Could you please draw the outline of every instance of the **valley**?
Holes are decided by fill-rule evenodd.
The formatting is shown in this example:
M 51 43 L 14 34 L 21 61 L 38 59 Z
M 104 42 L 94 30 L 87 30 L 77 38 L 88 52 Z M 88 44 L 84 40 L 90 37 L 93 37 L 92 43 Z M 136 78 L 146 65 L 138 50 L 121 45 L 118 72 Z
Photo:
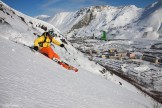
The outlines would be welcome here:
M 87 56 L 88 56 L 89 60 L 94 61 L 98 64 L 99 64 L 106 68 L 108 71 L 101 72 L 105 77 L 109 77 L 105 75 L 109 74 L 106 72 L 111 72 L 111 74 L 113 74 L 117 75 L 135 86 L 139 89 L 152 97 L 162 103 L 162 84 L 161 86 L 162 80 L 162 58 L 161 53 L 162 55 L 162 50 L 158 50 L 162 48 L 162 46 L 160 46 L 161 41 L 151 41 L 143 39 L 144 40 L 138 40 L 134 41 L 128 40 L 113 40 L 107 41 L 95 39 L 76 38 L 71 38 L 73 39 L 69 40 L 73 45 L 75 48 L 82 52 Z M 154 46 L 154 49 L 151 47 Z M 160 45 L 158 46 L 155 45 Z

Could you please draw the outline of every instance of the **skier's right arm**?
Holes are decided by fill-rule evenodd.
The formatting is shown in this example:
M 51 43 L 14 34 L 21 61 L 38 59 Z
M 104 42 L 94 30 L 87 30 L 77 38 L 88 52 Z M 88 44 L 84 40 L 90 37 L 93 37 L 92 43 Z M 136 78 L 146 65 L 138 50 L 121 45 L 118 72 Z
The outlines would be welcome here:
M 36 40 L 35 38 L 34 45 L 35 46 L 37 46 L 38 47 L 40 42 L 43 42 L 44 41 L 44 37 L 42 36 L 38 37 Z
M 38 50 L 39 42 L 43 42 L 44 38 L 42 35 L 41 37 L 40 37 L 36 39 L 35 38 L 34 45 L 34 50 L 38 51 L 36 50 Z

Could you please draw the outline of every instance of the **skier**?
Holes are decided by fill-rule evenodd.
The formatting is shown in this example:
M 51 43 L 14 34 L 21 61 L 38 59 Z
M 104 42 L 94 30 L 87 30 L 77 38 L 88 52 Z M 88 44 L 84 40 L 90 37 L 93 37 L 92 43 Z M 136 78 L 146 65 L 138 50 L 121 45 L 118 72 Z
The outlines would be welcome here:
M 54 52 L 51 47 L 51 42 L 52 42 L 57 45 L 61 47 L 64 47 L 64 44 L 63 44 L 58 41 L 52 36 L 54 34 L 51 33 L 50 35 L 50 32 L 44 32 L 41 36 L 36 39 L 35 38 L 34 45 L 34 50 L 38 51 L 39 49 L 39 52 L 47 56 L 51 59 L 55 58 L 56 59 L 60 60 L 60 58 L 57 53 Z
M 47 31 L 49 32 L 44 32 L 41 36 L 36 39 L 35 38 L 34 45 L 34 50 L 38 51 L 39 49 L 39 52 L 45 55 L 56 62 L 61 65 L 65 68 L 69 70 L 74 70 L 76 73 L 78 70 L 78 69 L 60 60 L 60 59 L 59 55 L 52 50 L 51 46 L 51 42 L 61 47 L 64 47 L 65 48 L 64 44 L 63 44 L 55 39 L 54 36 L 58 35 L 56 34 L 52 31 Z
M 45 55 L 51 59 L 57 62 L 61 65 L 67 69 L 69 68 L 69 66 L 65 64 L 62 63 L 58 54 L 54 52 L 52 48 L 51 47 L 51 42 L 61 47 L 65 47 L 63 46 L 65 45 L 55 39 L 53 36 L 54 36 L 54 33 L 50 32 L 44 32 L 41 36 L 36 39 L 35 38 L 34 45 L 34 50 L 38 51 L 39 49 L 39 52 Z

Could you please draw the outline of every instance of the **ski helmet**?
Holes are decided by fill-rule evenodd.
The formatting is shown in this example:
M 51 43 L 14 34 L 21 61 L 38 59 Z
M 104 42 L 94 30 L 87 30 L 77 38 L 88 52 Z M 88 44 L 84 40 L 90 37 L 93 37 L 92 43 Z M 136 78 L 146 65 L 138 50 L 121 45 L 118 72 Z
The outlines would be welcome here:
M 51 35 L 49 36 L 53 36 L 54 38 L 55 34 L 53 30 L 49 30 L 48 33 Z

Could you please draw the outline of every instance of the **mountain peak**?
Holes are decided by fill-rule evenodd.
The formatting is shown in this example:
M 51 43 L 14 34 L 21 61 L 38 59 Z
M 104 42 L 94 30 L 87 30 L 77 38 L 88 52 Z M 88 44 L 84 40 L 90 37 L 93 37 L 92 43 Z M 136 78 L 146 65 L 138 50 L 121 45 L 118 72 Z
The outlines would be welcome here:
M 45 21 L 49 20 L 51 17 L 47 15 L 37 15 L 39 16 L 35 16 L 34 18 Z
M 101 6 L 96 6 L 86 7 L 79 10 L 78 9 L 77 13 L 81 12 L 79 13 L 88 12 L 86 13 L 91 12 L 100 12 L 104 10 L 109 10 L 107 9 L 113 8 L 113 6 L 103 5 Z
M 34 18 L 37 18 L 42 17 L 47 18 L 51 16 L 45 15 L 39 15 Z
M 100 12 L 104 10 L 109 10 L 107 9 L 112 8 L 112 6 L 108 6 L 105 5 L 101 6 L 94 6 L 90 7 L 90 10 L 93 12 Z

